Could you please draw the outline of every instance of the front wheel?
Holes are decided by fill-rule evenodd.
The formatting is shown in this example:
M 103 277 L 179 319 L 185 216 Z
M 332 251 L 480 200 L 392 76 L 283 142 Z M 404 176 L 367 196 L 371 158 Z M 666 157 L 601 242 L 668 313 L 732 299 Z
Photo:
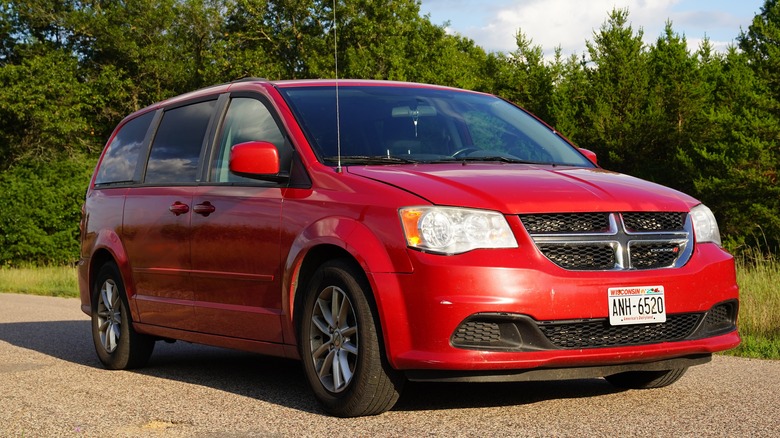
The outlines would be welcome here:
M 94 286 L 92 301 L 92 334 L 97 354 L 102 364 L 109 369 L 120 370 L 140 367 L 146 364 L 153 350 L 155 342 L 154 338 L 137 333 L 132 327 L 126 295 L 122 279 L 117 266 L 113 263 L 107 263 L 100 268 Z
M 378 324 L 370 296 L 370 287 L 361 271 L 345 260 L 335 260 L 326 263 L 315 272 L 305 291 L 299 341 L 306 376 L 317 398 L 329 414 L 344 417 L 352 417 L 378 414 L 391 409 L 400 395 L 403 379 L 398 372 L 390 367 L 384 357 L 377 328 Z
M 676 369 L 659 371 L 637 371 L 621 373 L 604 377 L 608 382 L 616 387 L 624 389 L 644 389 L 659 388 L 671 385 L 680 379 L 686 372 L 688 368 L 680 368 Z

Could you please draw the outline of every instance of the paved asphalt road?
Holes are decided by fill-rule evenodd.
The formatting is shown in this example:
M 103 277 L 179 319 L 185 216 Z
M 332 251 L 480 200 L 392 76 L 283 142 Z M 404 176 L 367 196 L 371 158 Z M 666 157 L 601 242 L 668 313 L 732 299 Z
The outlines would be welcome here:
M 192 436 L 196 437 L 295 436 L 369 437 L 380 436 L 673 436 L 780 436 L 780 361 L 763 361 L 717 356 L 708 364 L 692 368 L 679 382 L 667 388 L 641 391 L 617 391 L 601 379 L 571 381 L 500 384 L 409 384 L 394 410 L 375 417 L 352 419 L 331 418 L 322 413 L 306 385 L 299 363 L 227 350 L 177 343 L 159 343 L 148 367 L 137 371 L 105 371 L 97 360 L 91 343 L 88 318 L 80 312 L 78 300 L 7 294 L 0 294 L 0 437 L 99 436 Z

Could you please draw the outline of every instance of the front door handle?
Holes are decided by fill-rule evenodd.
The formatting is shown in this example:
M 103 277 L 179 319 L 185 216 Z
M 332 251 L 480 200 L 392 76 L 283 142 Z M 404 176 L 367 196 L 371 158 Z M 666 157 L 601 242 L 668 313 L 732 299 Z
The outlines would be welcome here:
M 169 208 L 169 210 L 177 216 L 189 212 L 189 206 L 179 201 L 175 201 Z
M 215 211 L 215 207 L 209 201 L 205 201 L 205 202 L 195 205 L 193 209 L 196 214 L 199 214 L 207 217 L 208 216 Z

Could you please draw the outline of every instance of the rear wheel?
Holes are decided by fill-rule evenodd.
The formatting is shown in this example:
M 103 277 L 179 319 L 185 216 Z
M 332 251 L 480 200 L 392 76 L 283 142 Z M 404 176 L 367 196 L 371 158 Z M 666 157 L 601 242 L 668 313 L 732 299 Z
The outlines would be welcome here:
M 109 369 L 128 369 L 140 367 L 146 364 L 153 350 L 155 342 L 154 338 L 137 333 L 132 327 L 126 295 L 122 279 L 117 266 L 113 263 L 107 263 L 100 268 L 94 285 L 92 301 L 92 335 L 98 357 L 105 367 Z
M 688 368 L 681 368 L 672 370 L 656 371 L 637 371 L 621 373 L 605 377 L 606 380 L 615 387 L 627 389 L 644 389 L 659 388 L 671 385 L 680 379 L 686 372 Z
M 379 414 L 390 409 L 398 399 L 403 382 L 402 376 L 390 367 L 384 357 L 377 328 L 378 324 L 370 296 L 370 287 L 361 272 L 346 260 L 335 260 L 326 263 L 315 272 L 305 292 L 299 342 L 306 376 L 317 398 L 328 413 L 338 416 L 349 417 Z

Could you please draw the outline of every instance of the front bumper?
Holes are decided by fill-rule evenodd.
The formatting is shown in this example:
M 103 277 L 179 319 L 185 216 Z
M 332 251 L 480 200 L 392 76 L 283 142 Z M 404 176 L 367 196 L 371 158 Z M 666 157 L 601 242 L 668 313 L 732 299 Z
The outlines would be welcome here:
M 413 274 L 370 274 L 377 300 L 388 359 L 393 367 L 400 370 L 499 371 L 645 364 L 679 358 L 704 356 L 737 346 L 741 342 L 734 325 L 738 306 L 738 291 L 732 257 L 714 244 L 697 245 L 689 262 L 681 268 L 640 271 L 573 272 L 558 268 L 532 248 L 507 250 L 479 251 L 448 257 L 408 251 L 414 267 Z M 456 333 L 469 321 L 491 319 L 510 324 L 519 321 L 518 328 L 531 321 L 536 325 L 601 321 L 608 317 L 608 287 L 664 286 L 667 316 L 691 314 L 700 315 L 695 330 L 681 338 L 641 341 L 628 345 L 558 345 L 554 342 L 531 342 L 523 339 L 523 329 L 518 343 L 500 346 L 459 343 Z M 734 308 L 728 323 L 704 330 L 708 312 L 725 303 Z
M 521 370 L 454 371 L 428 370 L 410 370 L 405 373 L 408 379 L 414 381 L 441 382 L 509 382 L 532 381 L 561 380 L 596 378 L 622 373 L 639 371 L 646 372 L 662 371 L 685 368 L 710 362 L 712 354 L 701 354 L 644 363 L 632 363 L 613 365 L 587 366 L 564 368 L 541 368 Z

